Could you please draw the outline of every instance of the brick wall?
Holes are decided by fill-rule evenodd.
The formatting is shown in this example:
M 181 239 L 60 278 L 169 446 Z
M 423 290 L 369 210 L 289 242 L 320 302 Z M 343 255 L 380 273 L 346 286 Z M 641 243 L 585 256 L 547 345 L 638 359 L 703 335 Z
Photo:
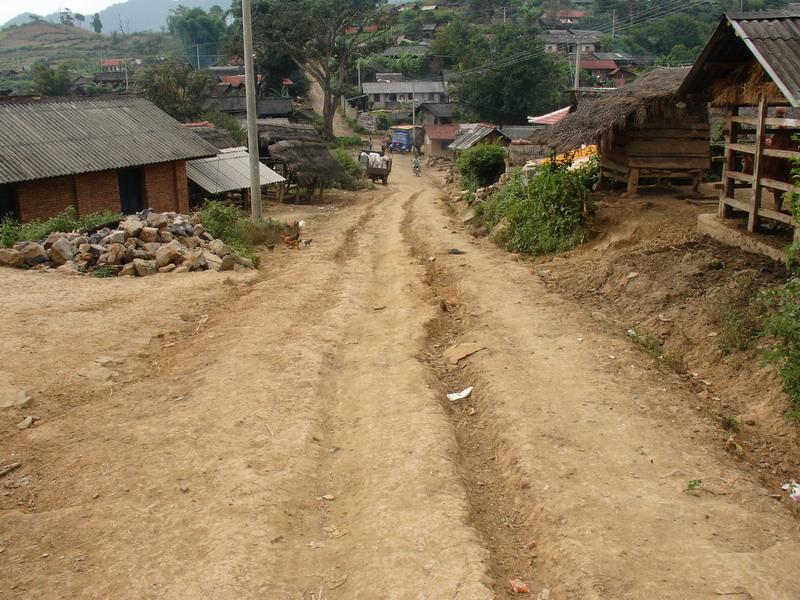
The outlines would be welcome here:
M 25 222 L 37 219 L 46 219 L 65 210 L 69 206 L 75 206 L 74 190 L 72 177 L 58 177 L 21 183 L 17 185 L 20 221 Z
M 80 216 L 104 210 L 120 211 L 120 201 L 117 171 L 102 171 L 102 172 L 83 174 L 75 176 L 75 186 L 78 202 L 78 212 Z
M 146 205 L 158 212 L 175 211 L 184 213 L 188 211 L 188 186 L 185 162 L 178 161 L 171 163 L 165 163 L 147 166 L 144 171 Z
M 116 170 L 39 180 L 17 184 L 17 189 L 20 212 L 20 220 L 24 222 L 36 219 L 45 219 L 64 211 L 69 206 L 73 206 L 80 216 L 106 209 L 114 211 L 120 211 L 120 200 L 117 174 Z M 184 213 L 188 212 L 188 186 L 185 161 L 144 166 L 145 206 L 160 212 L 175 211 Z

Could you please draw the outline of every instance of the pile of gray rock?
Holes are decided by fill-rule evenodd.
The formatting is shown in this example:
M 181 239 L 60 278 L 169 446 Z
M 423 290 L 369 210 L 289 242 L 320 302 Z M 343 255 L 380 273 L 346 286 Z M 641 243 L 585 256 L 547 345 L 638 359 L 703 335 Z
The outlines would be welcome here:
M 92 232 L 58 232 L 50 234 L 45 240 L 19 242 L 11 248 L 0 248 L 0 265 L 37 270 L 53 270 L 70 274 L 91 273 L 102 268 L 105 274 L 140 276 L 171 272 L 175 273 L 203 270 L 242 270 L 254 267 L 252 261 L 239 255 L 219 239 L 215 239 L 206 231 L 197 215 L 189 217 L 172 212 L 160 213 L 148 210 L 127 217 L 114 228 L 106 227 Z

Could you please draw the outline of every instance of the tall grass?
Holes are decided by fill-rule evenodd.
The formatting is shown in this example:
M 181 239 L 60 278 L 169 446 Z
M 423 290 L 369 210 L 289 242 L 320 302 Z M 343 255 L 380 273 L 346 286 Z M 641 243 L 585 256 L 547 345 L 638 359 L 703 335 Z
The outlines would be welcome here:
M 22 224 L 8 217 L 0 222 L 0 247 L 10 247 L 21 241 L 41 241 L 53 232 L 69 232 L 94 228 L 121 220 L 124 217 L 120 214 L 105 210 L 78 217 L 76 215 L 73 207 L 68 207 L 62 212 L 46 220 L 36 220 Z
M 250 220 L 244 212 L 234 205 L 216 201 L 206 201 L 200 209 L 199 214 L 203 225 L 210 235 L 221 240 L 239 254 L 251 259 L 257 264 L 260 259 L 253 249 L 257 246 L 274 244 L 279 241 L 286 228 L 285 224 L 277 220 L 269 219 L 256 223 Z

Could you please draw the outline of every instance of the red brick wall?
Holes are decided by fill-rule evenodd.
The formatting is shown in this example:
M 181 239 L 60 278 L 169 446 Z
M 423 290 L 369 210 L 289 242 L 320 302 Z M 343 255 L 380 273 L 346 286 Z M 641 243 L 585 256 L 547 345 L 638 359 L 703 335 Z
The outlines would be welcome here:
M 74 190 L 72 177 L 58 177 L 21 183 L 17 185 L 18 200 L 20 212 L 19 216 L 21 223 L 37 219 L 46 219 L 65 210 L 69 206 L 75 206 Z
M 83 174 L 75 176 L 75 188 L 77 192 L 78 206 L 78 212 L 79 216 L 85 215 L 103 210 L 120 211 L 120 201 L 117 171 L 102 171 L 102 172 Z
M 17 189 L 20 211 L 20 221 L 25 222 L 37 219 L 45 219 L 64 211 L 69 206 L 75 207 L 79 215 L 84 215 L 104 209 L 120 211 L 120 199 L 116 170 L 100 172 L 32 181 L 18 184 Z M 186 166 L 184 161 L 144 166 L 145 206 L 160 212 L 171 211 L 186 213 L 189 208 Z
M 147 166 L 144 171 L 146 206 L 158 212 L 175 211 L 184 213 L 188 211 L 188 186 L 185 162 L 178 161 L 171 163 L 165 163 Z

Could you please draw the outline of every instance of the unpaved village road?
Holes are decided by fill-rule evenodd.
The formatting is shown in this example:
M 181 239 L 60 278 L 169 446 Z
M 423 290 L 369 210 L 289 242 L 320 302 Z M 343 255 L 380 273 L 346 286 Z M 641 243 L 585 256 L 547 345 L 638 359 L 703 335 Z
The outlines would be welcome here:
M 197 599 L 488 599 L 509 597 L 508 578 L 527 582 L 533 599 L 800 599 L 800 529 L 788 510 L 704 433 L 717 426 L 698 414 L 692 396 L 622 339 L 599 328 L 586 313 L 543 288 L 531 266 L 467 234 L 439 197 L 437 173 L 412 178 L 407 157 L 397 157 L 389 186 L 334 208 L 300 207 L 314 243 L 303 250 L 276 249 L 258 274 L 197 274 L 107 281 L 3 270 L 0 385 L 30 394 L 30 408 L 0 410 L 0 463 L 22 462 L 22 468 L 0 479 L 0 598 Z M 441 357 L 445 349 L 460 342 L 475 342 L 487 348 L 453 366 Z M 451 404 L 443 394 L 474 385 L 474 396 Z M 18 432 L 15 425 L 26 413 L 43 417 L 33 428 Z M 702 480 L 697 490 L 686 491 L 690 480 Z

